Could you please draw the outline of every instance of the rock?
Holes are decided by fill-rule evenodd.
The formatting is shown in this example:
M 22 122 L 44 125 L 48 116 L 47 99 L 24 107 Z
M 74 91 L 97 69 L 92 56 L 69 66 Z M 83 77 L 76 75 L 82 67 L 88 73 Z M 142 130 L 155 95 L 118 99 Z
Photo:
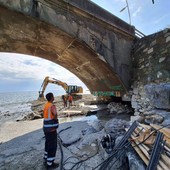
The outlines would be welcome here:
M 139 115 L 137 116 L 131 116 L 130 121 L 131 119 L 131 123 L 132 122 L 140 120 L 140 116 Z
M 42 116 L 38 114 L 34 114 L 34 116 L 33 120 L 42 118 Z
M 35 111 L 35 112 L 28 113 L 27 115 L 20 119 L 17 119 L 17 121 L 21 121 L 30 120 L 41 119 L 42 117 L 42 116 L 39 112 Z
M 154 84 L 152 85 L 145 85 L 144 87 L 146 91 L 147 96 L 150 100 L 151 104 L 155 107 L 161 109 L 170 109 L 169 94 L 170 96 L 170 83 L 163 83 L 159 85 Z
M 82 134 L 83 136 L 87 134 L 96 133 L 97 132 L 96 129 L 92 128 L 94 127 L 90 127 L 84 130 L 82 130 Z
M 138 109 L 138 103 L 136 101 L 132 101 L 132 106 L 134 109 Z
M 131 150 L 126 152 L 126 157 L 127 155 L 129 168 L 131 170 L 138 170 L 136 169 L 141 170 L 145 170 L 146 168 L 146 167 L 143 162 L 140 158 L 136 153 L 133 149 L 133 151 Z
M 97 120 L 93 121 L 87 123 L 94 128 L 97 132 L 102 130 L 104 127 L 103 123 L 101 122 L 103 121 Z
M 126 128 L 129 124 L 127 121 L 119 119 L 112 119 L 106 123 L 104 127 L 104 128 L 106 132 L 106 134 L 112 134 L 112 136 L 116 136 L 115 137 L 125 133 L 125 126 Z
M 123 113 L 127 113 L 132 112 L 132 109 L 130 108 L 126 105 L 124 105 L 120 103 L 118 103 L 112 102 L 107 105 L 109 106 L 107 106 L 110 111 L 110 113 L 117 113 L 118 114 Z
M 135 111 L 134 114 L 134 116 L 139 116 L 140 114 L 140 112 Z
M 160 115 L 156 114 L 152 115 L 149 115 L 145 117 L 145 122 L 151 124 L 149 123 L 154 124 L 160 124 L 164 121 L 164 117 Z
M 59 134 L 60 137 L 63 142 L 64 145 L 69 145 L 78 141 L 82 138 L 82 131 L 88 128 L 89 128 L 89 126 L 87 122 L 75 121 L 76 122 L 65 123 L 64 125 L 62 124 L 59 125 L 59 127 L 58 131 L 61 131 L 63 129 L 63 125 L 65 129 L 66 128 L 69 126 L 71 126 L 71 128 L 67 129 L 64 131 L 63 131 L 60 133 Z M 78 127 L 80 128 L 77 128 Z

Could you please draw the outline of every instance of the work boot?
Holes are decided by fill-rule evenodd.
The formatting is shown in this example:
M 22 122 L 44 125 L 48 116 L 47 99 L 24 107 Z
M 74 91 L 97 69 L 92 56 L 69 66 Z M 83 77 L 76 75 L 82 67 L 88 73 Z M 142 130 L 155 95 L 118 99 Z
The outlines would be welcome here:
M 48 170 L 57 168 L 58 166 L 59 168 L 59 163 L 57 163 L 53 162 L 52 165 L 50 165 L 46 164 L 46 167 Z

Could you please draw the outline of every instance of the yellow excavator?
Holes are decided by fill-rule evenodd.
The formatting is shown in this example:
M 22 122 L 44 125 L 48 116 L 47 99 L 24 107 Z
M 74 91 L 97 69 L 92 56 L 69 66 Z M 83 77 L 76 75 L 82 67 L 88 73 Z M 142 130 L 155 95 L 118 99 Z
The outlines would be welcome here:
M 47 76 L 47 78 L 46 76 L 42 84 L 40 89 L 39 94 L 38 100 L 41 100 L 45 99 L 44 96 L 44 92 L 49 82 L 50 83 L 55 84 L 63 87 L 65 91 L 67 94 L 71 94 L 72 95 L 74 100 L 79 99 L 83 98 L 82 97 L 83 89 L 81 86 L 73 85 L 67 85 L 67 83 L 61 81 L 54 78 L 51 78 Z

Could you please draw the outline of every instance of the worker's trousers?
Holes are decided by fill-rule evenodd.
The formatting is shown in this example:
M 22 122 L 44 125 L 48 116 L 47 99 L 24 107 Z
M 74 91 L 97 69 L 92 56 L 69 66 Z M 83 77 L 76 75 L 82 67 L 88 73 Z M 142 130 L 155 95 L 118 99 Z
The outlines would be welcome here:
M 49 132 L 45 133 L 45 153 L 44 158 L 48 159 L 47 160 L 47 164 L 50 165 L 52 164 L 55 159 L 56 152 L 57 148 L 57 131 L 51 131 L 53 132 Z

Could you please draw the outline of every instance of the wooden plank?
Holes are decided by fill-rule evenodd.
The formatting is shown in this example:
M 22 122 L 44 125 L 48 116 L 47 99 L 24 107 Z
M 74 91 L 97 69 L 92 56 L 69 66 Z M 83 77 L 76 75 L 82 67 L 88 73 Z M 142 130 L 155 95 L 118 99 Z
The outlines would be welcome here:
M 83 111 L 73 110 L 67 110 L 63 111 L 63 113 L 81 113 Z
M 153 128 L 160 131 L 161 132 L 170 140 L 170 128 L 165 128 L 161 126 L 155 124 L 151 124 L 151 128 L 152 126 Z M 162 128 L 163 129 L 161 129 L 161 128 Z M 160 130 L 159 130 L 159 129 L 160 129 Z
M 138 146 L 140 150 L 141 150 L 148 160 L 150 159 L 150 156 L 148 152 L 150 150 L 149 147 L 145 146 L 147 145 L 141 144 L 139 146 L 139 142 L 138 141 L 134 141 Z M 160 158 L 159 163 L 157 166 L 157 170 L 162 170 L 160 169 L 165 170 L 169 170 L 169 168 Z M 135 140 L 135 138 L 136 137 L 132 136 L 130 137 Z M 143 159 L 143 157 L 141 153 L 142 158 L 141 156 L 142 161 Z M 133 132 L 133 136 L 135 134 L 135 132 Z M 134 145 L 133 148 L 135 148 Z
M 144 143 L 148 145 L 152 145 L 154 143 L 155 139 L 154 132 L 150 131 L 151 130 L 146 130 L 146 133 L 145 131 L 139 132 L 141 131 L 137 128 L 136 127 L 135 132 L 136 134 L 140 133 L 139 137 L 135 139 L 138 140 L 140 142 L 144 141 Z M 145 140 L 146 139 L 148 140 Z
M 138 146 L 148 160 L 148 163 L 145 165 L 148 165 L 150 157 L 150 156 L 143 146 L 142 145 L 141 143 L 139 146 L 139 142 L 135 141 L 134 141 Z M 157 168 L 157 170 L 164 170 L 158 163 Z M 133 136 L 131 136 L 132 138 L 133 140 Z M 134 148 L 133 144 L 132 147 Z M 139 154 L 139 156 L 140 156 L 140 155 Z M 142 158 L 141 157 L 141 159 L 142 159 Z M 167 170 L 168 170 L 168 169 L 167 168 Z
M 147 166 L 149 162 L 149 161 L 147 157 L 146 157 L 138 146 L 134 147 L 133 147 L 143 161 Z M 132 146 L 136 144 L 135 142 L 130 143 L 132 144 Z
M 136 128 L 131 136 L 131 139 L 132 137 L 133 141 L 131 141 L 132 146 L 136 151 L 140 157 L 144 162 L 147 166 L 148 165 L 150 157 L 149 153 L 147 152 L 151 149 L 149 147 L 142 143 L 141 145 L 139 141 L 138 142 L 135 136 L 140 132 L 141 132 L 141 135 L 145 130 L 148 131 L 149 129 L 148 125 L 147 127 L 143 126 L 144 128 L 146 128 L 141 131 L 142 128 L 140 126 L 140 128 L 138 127 Z M 160 161 L 159 159 L 159 164 L 157 166 L 157 170 L 170 170 L 170 158 L 164 154 L 161 154 Z M 169 150 L 168 146 L 167 148 L 166 146 L 167 150 Z M 126 129 L 125 129 L 126 131 L 128 130 Z
M 167 149 L 170 153 L 170 143 L 168 137 L 167 139 L 165 135 L 164 137 L 164 141 L 165 139 L 166 141 L 164 148 L 166 148 L 166 151 Z M 151 138 L 149 139 L 145 142 L 144 143 L 148 145 L 150 145 L 154 142 Z M 137 134 L 142 130 L 137 127 L 135 130 L 135 133 Z M 142 140 L 142 136 L 139 138 L 140 143 Z M 141 133 L 142 134 L 143 134 L 144 130 L 144 128 Z M 144 137 L 143 135 L 143 139 L 144 141 Z M 154 133 L 154 132 L 155 131 L 151 132 Z M 153 137 L 152 136 L 152 138 L 153 138 Z
M 167 155 L 163 154 L 161 154 L 161 158 L 165 164 L 166 164 L 169 169 L 170 169 L 170 159 Z
M 139 123 L 139 125 L 145 129 L 146 130 L 152 129 L 151 128 L 151 126 Z
M 137 147 L 142 151 L 139 151 L 137 153 L 139 152 L 140 154 L 139 155 L 143 161 L 144 161 L 146 165 L 148 165 L 150 157 L 147 151 L 142 145 L 141 143 L 140 145 L 138 141 L 135 141 L 135 137 L 133 135 L 136 133 L 132 132 L 134 133 L 131 135 L 132 140 L 133 138 L 133 143 L 135 143 L 135 146 L 133 145 L 131 146 L 135 149 L 136 146 Z M 160 167 L 159 163 L 157 166 L 157 170 L 165 170 L 161 168 L 163 167 Z M 126 131 L 129 129 L 125 129 Z M 148 158 L 148 162 L 147 160 Z

